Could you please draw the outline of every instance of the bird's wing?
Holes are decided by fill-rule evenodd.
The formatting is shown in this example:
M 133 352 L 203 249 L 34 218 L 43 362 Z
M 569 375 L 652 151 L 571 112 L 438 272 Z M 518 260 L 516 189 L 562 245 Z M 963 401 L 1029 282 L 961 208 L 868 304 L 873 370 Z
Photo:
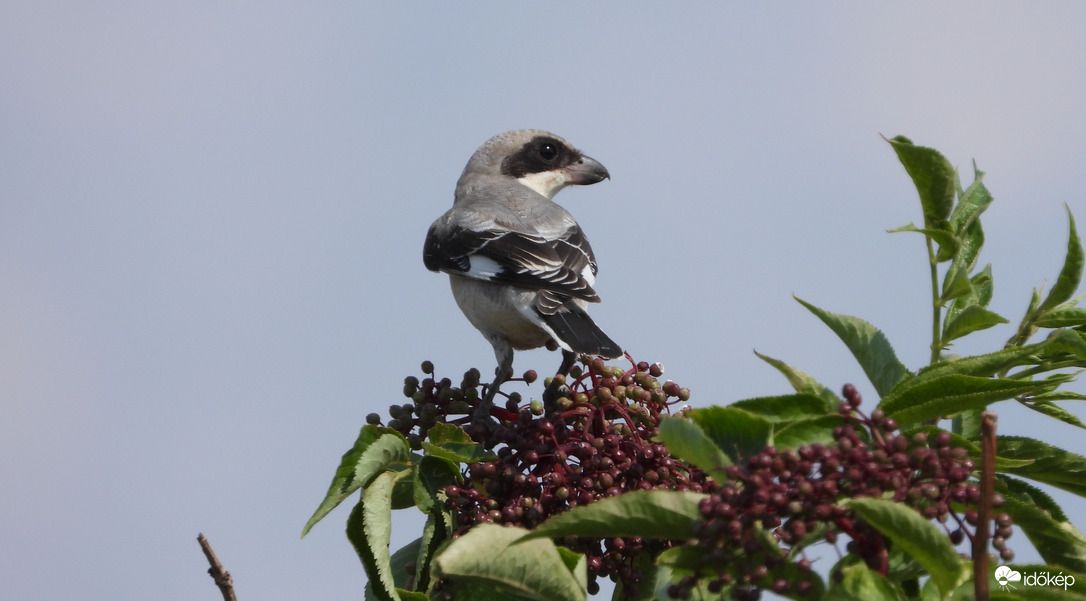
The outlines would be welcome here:
M 429 269 L 483 280 L 506 283 L 518 287 L 551 292 L 592 302 L 600 302 L 592 286 L 597 268 L 591 248 L 580 227 L 575 222 L 555 237 L 506 229 L 491 221 L 482 229 L 455 225 L 447 226 L 439 221 L 430 227 L 424 247 L 424 262 Z

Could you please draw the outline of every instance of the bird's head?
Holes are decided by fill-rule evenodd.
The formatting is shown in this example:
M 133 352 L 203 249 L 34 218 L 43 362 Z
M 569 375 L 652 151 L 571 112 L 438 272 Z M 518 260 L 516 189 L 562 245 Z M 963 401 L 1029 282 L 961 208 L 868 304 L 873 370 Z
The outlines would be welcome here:
M 482 145 L 468 162 L 461 179 L 474 175 L 509 177 L 515 179 L 527 187 L 550 199 L 563 188 L 569 185 L 590 185 L 609 178 L 608 170 L 597 161 L 585 155 L 559 136 L 542 130 L 525 129 L 508 131 L 495 136 Z

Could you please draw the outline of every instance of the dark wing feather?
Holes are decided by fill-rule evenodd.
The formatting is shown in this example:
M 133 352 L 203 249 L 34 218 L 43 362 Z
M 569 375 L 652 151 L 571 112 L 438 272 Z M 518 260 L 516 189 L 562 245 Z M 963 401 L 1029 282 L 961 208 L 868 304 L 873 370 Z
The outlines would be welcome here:
M 601 356 L 607 358 L 616 358 L 623 355 L 623 349 L 603 332 L 594 322 L 584 310 L 568 300 L 560 309 L 548 314 L 541 311 L 541 317 L 559 339 L 575 352 Z M 541 298 L 547 294 L 539 294 Z
M 574 225 L 556 239 L 549 239 L 543 236 L 498 229 L 476 230 L 453 226 L 446 235 L 439 235 L 432 226 L 424 247 L 424 262 L 429 269 L 506 283 L 528 289 L 550 291 L 592 302 L 599 302 L 599 298 L 584 274 L 587 267 L 594 276 L 597 269 L 590 245 L 579 226 Z M 472 272 L 471 256 L 485 257 L 498 266 L 497 273 Z

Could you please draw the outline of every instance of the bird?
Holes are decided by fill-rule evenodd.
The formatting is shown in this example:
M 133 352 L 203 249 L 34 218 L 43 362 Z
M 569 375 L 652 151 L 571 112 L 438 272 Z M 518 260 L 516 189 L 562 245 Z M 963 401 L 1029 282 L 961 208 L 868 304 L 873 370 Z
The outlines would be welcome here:
M 551 199 L 566 186 L 595 184 L 611 177 L 606 167 L 553 133 L 536 129 L 520 129 L 497 134 L 480 146 L 468 161 L 456 185 L 452 207 L 432 223 L 424 241 L 423 260 L 429 271 L 447 273 L 454 298 L 464 315 L 492 346 L 497 362 L 495 379 L 473 415 L 476 422 L 487 420 L 499 386 L 513 376 L 513 352 L 546 346 L 552 350 L 562 348 L 563 359 L 557 373 L 566 374 L 580 353 L 611 359 L 621 357 L 625 351 L 596 325 L 587 312 L 587 304 L 601 302 L 594 288 L 598 267 L 586 235 L 570 213 Z

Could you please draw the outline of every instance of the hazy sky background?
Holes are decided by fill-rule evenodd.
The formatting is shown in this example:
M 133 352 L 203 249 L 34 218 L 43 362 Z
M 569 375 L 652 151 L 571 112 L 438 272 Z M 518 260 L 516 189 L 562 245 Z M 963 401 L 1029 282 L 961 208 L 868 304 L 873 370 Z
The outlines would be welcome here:
M 341 507 L 302 541 L 298 535 L 367 414 L 401 402 L 402 380 L 426 358 L 454 380 L 473 365 L 490 374 L 493 351 L 456 309 L 445 278 L 424 270 L 420 249 L 427 226 L 450 205 L 455 181 L 474 148 L 500 130 L 528 127 L 551 129 L 606 165 L 613 180 L 557 196 L 588 232 L 600 265 L 596 322 L 640 360 L 661 361 L 700 406 L 790 391 L 786 382 L 751 350 L 785 360 L 834 388 L 853 381 L 873 404 L 876 395 L 841 342 L 791 297 L 864 318 L 883 329 L 908 367 L 928 361 L 929 296 L 922 238 L 884 230 L 922 219 L 915 191 L 882 135 L 903 135 L 943 151 L 970 181 L 975 158 L 997 200 L 983 218 L 997 291 L 991 307 L 1017 324 L 1033 287 L 1055 280 L 1067 245 L 1065 204 L 1085 220 L 1083 146 L 1086 132 L 1086 5 L 1079 3 L 746 3 L 671 5 L 640 3 L 487 3 L 465 8 L 446 3 L 119 2 L 69 3 L 8 1 L 0 5 L 0 544 L 0 599 L 216 599 L 195 536 L 204 531 L 232 573 L 241 599 L 359 598 L 364 571 L 342 532 L 347 514 Z M 1001 432 L 1043 437 L 1084 453 L 1083 432 L 1001 404 Z M 977 336 L 958 353 L 994 351 L 1012 332 L 1013 324 Z M 519 352 L 515 369 L 554 369 L 558 355 Z M 409 509 L 401 514 L 394 547 L 417 536 L 419 522 Z M 1086 521 L 1086 503 L 1060 495 L 1080 529 Z M 1022 561 L 1036 557 L 1021 536 L 1011 541 Z

